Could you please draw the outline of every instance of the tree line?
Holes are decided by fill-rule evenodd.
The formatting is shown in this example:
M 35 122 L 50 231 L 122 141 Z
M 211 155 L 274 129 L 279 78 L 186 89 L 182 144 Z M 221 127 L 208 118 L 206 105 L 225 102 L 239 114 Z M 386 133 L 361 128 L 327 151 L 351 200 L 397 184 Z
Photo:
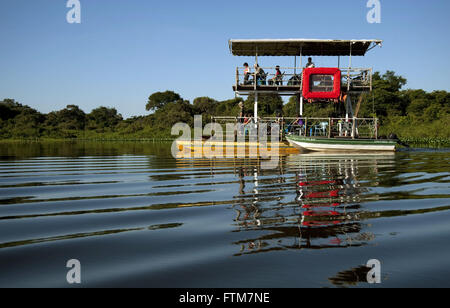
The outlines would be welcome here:
M 192 126 L 194 114 L 202 114 L 205 123 L 212 116 L 238 116 L 240 112 L 239 103 L 244 103 L 244 114 L 252 114 L 254 97 L 250 95 L 247 99 L 237 98 L 221 101 L 208 97 L 198 97 L 191 102 L 182 98 L 179 94 L 172 91 L 151 93 L 145 107 L 151 114 L 124 119 L 115 108 L 101 106 L 87 113 L 75 105 L 69 105 L 64 109 L 45 114 L 11 99 L 0 101 L 0 139 L 61 138 L 109 139 L 157 139 L 174 138 L 170 134 L 171 127 L 178 122 L 185 122 Z M 402 89 L 406 83 L 406 79 L 390 71 L 383 74 L 376 72 L 373 77 L 373 91 L 363 95 L 358 117 L 378 117 L 382 123 L 381 133 L 388 134 L 393 132 L 402 138 L 438 138 L 446 140 L 450 139 L 450 93 L 446 91 L 427 92 L 423 90 Z M 285 104 L 279 95 L 275 94 L 259 95 L 259 116 L 295 117 L 298 111 L 298 98 L 294 96 Z M 304 117 L 319 117 L 342 116 L 343 103 L 306 103 L 304 110 Z M 360 98 L 356 97 L 352 99 L 355 103 Z

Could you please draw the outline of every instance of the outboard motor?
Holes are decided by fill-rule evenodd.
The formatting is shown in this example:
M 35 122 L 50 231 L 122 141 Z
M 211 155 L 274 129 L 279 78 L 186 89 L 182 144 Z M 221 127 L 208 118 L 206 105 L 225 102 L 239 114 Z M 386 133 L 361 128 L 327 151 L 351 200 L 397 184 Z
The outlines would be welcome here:
M 398 140 L 398 137 L 395 133 L 391 133 L 388 137 L 388 139 L 393 140 Z
M 396 141 L 397 143 L 408 148 L 410 147 L 409 145 L 401 141 L 395 133 L 391 133 L 388 137 L 388 139 Z

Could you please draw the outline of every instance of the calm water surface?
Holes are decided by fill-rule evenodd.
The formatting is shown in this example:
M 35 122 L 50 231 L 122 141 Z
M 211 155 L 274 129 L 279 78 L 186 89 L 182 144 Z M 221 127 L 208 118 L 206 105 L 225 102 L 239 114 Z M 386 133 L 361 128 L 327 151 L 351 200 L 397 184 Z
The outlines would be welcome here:
M 0 143 L 0 287 L 68 287 L 66 262 L 70 259 L 79 259 L 82 267 L 82 286 L 96 287 L 135 286 L 160 287 L 367 287 L 365 280 L 367 269 L 363 266 L 370 259 L 379 259 L 382 265 L 382 287 L 437 286 L 450 286 L 450 152 L 446 150 L 417 150 L 387 155 L 312 155 L 298 154 L 280 158 L 279 167 L 264 171 L 259 160 L 174 160 L 170 154 L 170 144 L 134 143 Z

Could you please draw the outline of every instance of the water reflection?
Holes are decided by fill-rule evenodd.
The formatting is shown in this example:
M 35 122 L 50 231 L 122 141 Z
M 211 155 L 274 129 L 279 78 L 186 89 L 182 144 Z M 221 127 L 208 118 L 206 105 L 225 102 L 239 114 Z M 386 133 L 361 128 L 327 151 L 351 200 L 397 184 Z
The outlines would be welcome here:
M 357 266 L 381 254 L 385 273 L 395 271 L 387 283 L 391 282 L 402 273 L 404 277 L 422 267 L 440 274 L 449 268 L 450 210 L 450 158 L 448 151 L 432 152 L 407 152 L 385 155 L 344 155 L 303 154 L 280 157 L 277 168 L 266 170 L 258 159 L 175 159 L 170 156 L 170 144 L 136 143 L 81 143 L 0 145 L 0 177 L 0 286 L 18 285 L 66 286 L 59 264 L 74 256 L 79 256 L 90 270 L 86 274 L 86 286 L 104 286 L 114 281 L 119 285 L 125 280 L 137 286 L 218 287 L 240 287 L 307 286 L 311 283 L 321 286 L 355 286 L 364 281 L 365 268 Z M 299 272 L 312 278 L 300 279 Z M 49 272 L 37 274 L 39 268 Z
M 342 271 L 338 273 L 334 276 L 329 278 L 329 281 L 334 285 L 339 287 L 352 286 L 356 286 L 359 284 L 367 284 L 367 275 L 370 269 L 365 266 L 359 266 L 350 269 Z
M 379 161 L 386 165 L 395 155 L 355 156 L 309 156 L 305 155 L 282 158 L 278 170 L 263 170 L 256 165 L 244 165 L 235 169 L 235 174 L 239 181 L 239 191 L 235 198 L 238 204 L 232 205 L 236 213 L 235 221 L 236 231 L 254 235 L 234 243 L 240 247 L 237 255 L 291 249 L 316 249 L 364 246 L 374 239 L 375 235 L 369 231 L 364 232 L 363 217 L 365 211 L 360 204 L 370 190 L 360 183 L 376 179 Z M 375 181 L 370 185 L 378 185 Z
M 20 241 L 4 243 L 0 243 L 0 249 L 26 245 L 29 245 L 41 243 L 45 243 L 64 240 L 102 236 L 116 234 L 128 232 L 148 230 L 158 230 L 163 229 L 176 228 L 182 226 L 182 223 L 171 223 L 167 224 L 157 225 L 153 225 L 146 227 L 140 227 L 124 229 L 106 230 L 95 232 L 84 233 L 64 235 L 52 237 L 31 239 Z

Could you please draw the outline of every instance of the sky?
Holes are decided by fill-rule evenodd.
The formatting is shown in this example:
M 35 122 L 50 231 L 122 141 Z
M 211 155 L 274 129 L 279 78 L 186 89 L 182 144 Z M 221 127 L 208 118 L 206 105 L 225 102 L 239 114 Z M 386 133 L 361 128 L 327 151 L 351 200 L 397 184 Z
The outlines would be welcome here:
M 196 97 L 207 96 L 220 100 L 233 98 L 232 85 L 235 79 L 235 68 L 245 62 L 255 62 L 252 58 L 231 56 L 228 47 L 228 39 L 285 38 L 352 39 L 384 39 L 383 48 L 376 48 L 363 57 L 353 57 L 353 67 L 373 67 L 374 71 L 392 70 L 409 80 L 405 88 L 450 91 L 449 60 L 450 0 L 381 0 L 381 24 L 367 23 L 367 0 L 278 1 L 192 0 L 81 0 L 81 24 L 69 24 L 66 19 L 67 11 L 67 0 L 0 0 L 0 99 L 11 98 L 45 113 L 62 109 L 71 104 L 79 105 L 86 113 L 99 106 L 115 107 L 124 117 L 147 114 L 145 107 L 149 94 L 159 91 L 172 90 L 191 101 Z M 293 57 L 262 58 L 258 59 L 261 66 L 284 65 L 293 66 Z M 336 66 L 337 59 L 324 57 L 313 59 L 317 66 Z M 348 63 L 348 59 L 341 57 L 341 64 Z

